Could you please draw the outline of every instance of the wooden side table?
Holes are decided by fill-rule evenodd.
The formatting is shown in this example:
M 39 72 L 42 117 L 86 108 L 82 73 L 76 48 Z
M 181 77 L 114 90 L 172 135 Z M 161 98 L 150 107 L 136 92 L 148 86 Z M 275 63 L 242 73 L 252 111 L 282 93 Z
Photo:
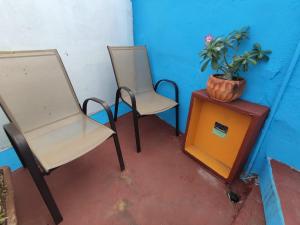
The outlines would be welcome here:
M 257 138 L 269 111 L 268 107 L 241 100 L 237 100 L 230 103 L 225 103 L 214 100 L 208 97 L 205 90 L 199 90 L 192 94 L 184 147 L 185 154 L 186 153 L 230 184 L 240 173 Z

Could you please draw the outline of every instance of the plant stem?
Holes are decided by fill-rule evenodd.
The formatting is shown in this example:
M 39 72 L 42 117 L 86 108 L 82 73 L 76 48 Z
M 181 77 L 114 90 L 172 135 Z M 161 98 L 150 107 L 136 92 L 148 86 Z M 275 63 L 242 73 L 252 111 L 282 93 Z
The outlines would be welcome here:
M 226 68 L 225 68 L 222 66 L 219 67 L 219 68 L 225 75 L 226 71 Z
M 225 63 L 228 68 L 230 67 L 228 62 L 226 58 L 226 53 L 225 50 L 223 55 L 224 61 Z
M 225 73 L 224 76 L 225 79 L 229 80 L 233 80 L 233 76 L 230 74 L 229 73 Z

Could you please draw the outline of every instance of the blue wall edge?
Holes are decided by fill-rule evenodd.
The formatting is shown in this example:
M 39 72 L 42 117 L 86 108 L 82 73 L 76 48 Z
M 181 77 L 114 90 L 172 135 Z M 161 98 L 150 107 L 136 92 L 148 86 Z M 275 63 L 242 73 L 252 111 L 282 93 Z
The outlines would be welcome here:
M 267 158 L 266 161 L 264 168 L 262 170 L 259 175 L 259 180 L 260 188 L 263 204 L 266 223 L 266 225 L 285 225 L 284 218 L 279 197 L 274 179 L 271 165 L 270 158 Z
M 4 150 L 0 152 L 0 166 L 6 166 L 10 167 L 11 170 L 14 171 L 22 167 L 22 165 L 15 151 L 11 146 L 10 148 L 4 149 Z M 102 110 L 98 112 L 91 115 L 89 116 L 94 120 L 95 120 L 100 123 L 104 124 L 108 122 L 108 118 L 106 113 L 105 110 Z M 129 107 L 124 103 L 120 101 L 118 113 L 118 117 L 119 117 L 126 114 L 131 111 Z M 112 112 L 114 112 L 114 105 L 112 105 L 111 108 Z
M 257 143 L 256 147 L 253 149 L 251 157 L 248 162 L 244 169 L 244 176 L 251 176 L 251 173 L 254 173 L 259 171 L 254 171 L 253 168 L 256 162 L 258 156 L 261 151 L 264 141 L 275 116 L 276 113 L 280 105 L 280 103 L 283 97 L 290 80 L 293 74 L 299 58 L 300 56 L 300 42 L 298 42 L 297 46 L 290 64 L 287 71 L 286 75 L 274 103 L 271 107 L 270 115 L 269 115 L 267 120 L 263 128 L 260 136 Z

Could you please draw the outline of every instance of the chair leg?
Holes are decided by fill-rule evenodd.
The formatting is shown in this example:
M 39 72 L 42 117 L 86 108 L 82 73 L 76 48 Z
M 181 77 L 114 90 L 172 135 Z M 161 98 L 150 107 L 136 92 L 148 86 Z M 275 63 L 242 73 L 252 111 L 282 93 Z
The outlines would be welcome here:
M 58 208 L 52 195 L 44 178 L 41 172 L 37 166 L 38 165 L 31 165 L 29 166 L 28 167 L 29 171 L 41 195 L 55 223 L 55 224 L 59 224 L 63 219 L 63 218 Z
M 176 136 L 179 136 L 179 105 L 177 105 L 175 109 L 176 111 Z
M 133 109 L 133 114 L 134 128 L 135 132 L 136 146 L 137 152 L 139 153 L 141 152 L 140 137 L 139 133 L 138 120 L 138 114 L 136 110 L 137 109 Z
M 25 150 L 23 150 L 19 148 L 12 141 L 14 147 L 27 167 L 39 191 L 51 215 L 55 223 L 55 224 L 59 224 L 63 219 L 63 218 L 58 208 L 52 195 L 44 178 L 43 175 L 35 161 L 33 154 L 31 153 L 29 149 Z
M 23 168 L 27 168 L 25 161 L 23 157 L 20 153 L 17 148 L 14 148 L 15 151 L 23 167 Z
M 116 94 L 115 104 L 114 117 L 114 121 L 117 121 L 118 113 L 119 99 L 120 97 L 118 91 Z
M 118 137 L 116 133 L 113 136 L 114 141 L 117 154 L 120 167 L 121 171 L 125 170 L 125 166 L 123 158 L 122 153 L 120 146 Z
M 12 145 L 16 151 L 20 158 L 22 162 L 28 169 L 41 195 L 55 223 L 55 224 L 59 224 L 63 219 L 63 218 L 59 210 L 44 178 L 42 173 L 39 168 L 35 160 L 34 156 L 29 147 L 24 137 L 13 124 L 4 125 L 4 129 Z

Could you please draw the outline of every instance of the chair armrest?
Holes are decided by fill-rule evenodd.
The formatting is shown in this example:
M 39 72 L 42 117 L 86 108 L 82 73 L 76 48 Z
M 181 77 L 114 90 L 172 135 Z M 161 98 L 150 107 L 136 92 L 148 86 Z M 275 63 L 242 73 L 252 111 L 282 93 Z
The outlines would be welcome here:
M 113 119 L 113 115 L 111 110 L 108 104 L 104 101 L 100 99 L 93 97 L 94 98 L 89 98 L 84 101 L 82 109 L 85 115 L 86 113 L 87 115 L 87 105 L 89 101 L 91 101 L 95 102 L 99 104 L 103 107 L 106 112 L 109 119 L 109 122 L 112 130 L 116 132 L 116 127 Z
M 10 141 L 12 145 L 15 149 L 17 154 L 23 165 L 24 166 L 29 167 L 27 168 L 32 168 L 32 167 L 36 168 L 36 164 L 33 153 L 32 152 L 25 138 L 21 132 L 19 130 L 13 123 L 10 123 L 3 126 L 4 130 Z
M 119 87 L 117 91 L 117 97 L 120 97 L 121 95 L 121 90 L 122 90 L 126 91 L 129 95 L 130 97 L 133 110 L 136 110 L 136 100 L 135 95 L 133 91 L 127 87 L 123 86 L 124 87 Z
M 175 90 L 175 100 L 178 104 L 179 100 L 179 90 L 177 85 L 174 81 L 166 79 L 162 79 L 158 81 L 157 82 L 154 87 L 155 92 L 156 91 L 158 87 L 162 82 L 166 82 L 172 85 L 173 85 L 173 86 Z

